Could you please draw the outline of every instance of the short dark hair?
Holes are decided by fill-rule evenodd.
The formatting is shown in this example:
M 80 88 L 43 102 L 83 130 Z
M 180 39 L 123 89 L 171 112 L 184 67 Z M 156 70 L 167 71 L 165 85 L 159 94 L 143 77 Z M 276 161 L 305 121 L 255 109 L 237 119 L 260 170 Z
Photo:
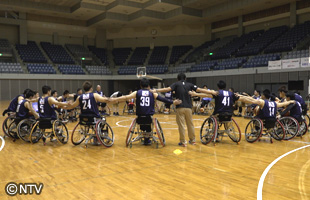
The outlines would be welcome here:
M 235 91 L 234 88 L 231 87 L 230 89 L 233 93 Z
M 218 88 L 221 89 L 225 89 L 226 87 L 226 83 L 222 80 L 220 80 L 217 84 Z
M 57 91 L 58 90 L 52 90 L 51 95 L 53 96 Z
M 83 84 L 83 88 L 85 92 L 87 92 L 92 88 L 92 84 L 88 81 L 85 81 Z
M 50 90 L 51 92 L 51 87 L 46 85 L 45 84 L 42 88 L 42 89 L 43 94 L 47 94 Z
M 287 86 L 282 86 L 277 90 L 280 92 L 282 92 L 287 93 L 288 91 L 286 87 Z
M 30 90 L 25 94 L 25 98 L 29 98 L 35 96 L 36 93 L 34 92 L 36 91 Z
M 208 88 L 207 85 L 203 85 L 203 89 L 204 87 Z
M 260 96 L 261 94 L 260 90 L 255 90 Z
M 77 90 L 77 94 L 81 89 L 82 91 L 82 88 L 78 88 Z
M 63 95 L 66 95 L 70 93 L 68 92 L 70 91 L 66 90 L 63 92 Z
M 270 90 L 266 89 L 263 91 L 263 94 L 267 100 L 268 99 L 271 97 L 271 93 Z
M 140 85 L 142 88 L 146 88 L 150 86 L 150 81 L 148 79 L 144 78 L 142 78 L 140 82 Z
M 290 100 L 295 100 L 295 94 L 292 92 L 288 92 L 285 94 L 287 95 L 285 96 L 290 98 Z
M 28 93 L 31 89 L 28 88 L 24 90 L 23 95 L 27 95 L 25 94 Z
M 177 77 L 177 78 L 179 81 L 184 80 L 186 80 L 186 75 L 183 73 L 179 73 Z

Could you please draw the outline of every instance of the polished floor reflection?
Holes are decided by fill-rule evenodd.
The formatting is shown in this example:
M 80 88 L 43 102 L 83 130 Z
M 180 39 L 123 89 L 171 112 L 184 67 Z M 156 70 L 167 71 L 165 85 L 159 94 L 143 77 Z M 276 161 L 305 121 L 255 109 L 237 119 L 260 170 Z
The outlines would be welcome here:
M 18 140 L 14 142 L 10 139 L 5 140 L 6 144 L 1 152 L 0 181 L 0 199 L 89 199 L 93 200 L 98 199 L 207 199 L 256 199 L 258 182 L 265 168 L 278 157 L 294 149 L 310 144 L 309 132 L 303 139 L 295 138 L 290 141 L 275 141 L 271 145 L 268 139 L 251 144 L 246 142 L 243 135 L 240 144 L 233 143 L 228 137 L 224 137 L 222 141 L 216 145 L 202 145 L 198 138 L 201 124 L 205 118 L 204 116 L 193 116 L 196 132 L 197 146 L 178 147 L 179 137 L 174 115 L 156 115 L 163 128 L 166 139 L 166 147 L 156 149 L 156 145 L 145 146 L 138 143 L 134 144 L 131 149 L 125 147 L 125 139 L 130 124 L 135 116 L 129 115 L 114 117 L 107 117 L 107 121 L 112 127 L 115 134 L 115 144 L 110 148 L 89 145 L 87 149 L 82 145 L 74 146 L 69 139 L 69 144 L 63 145 L 58 142 L 49 142 L 44 147 L 42 141 L 34 145 Z M 310 148 L 306 148 L 284 157 L 271 168 L 265 179 L 263 187 L 263 199 L 310 199 Z M 5 186 L 8 182 L 27 183 L 32 182 L 45 184 L 40 196 L 33 195 L 9 197 L 5 192 Z M 248 119 L 235 117 L 243 133 Z M 67 125 L 71 135 L 75 122 Z M 8 102 L 2 102 L 0 106 L 1 112 Z M 0 117 L 1 124 L 4 118 Z

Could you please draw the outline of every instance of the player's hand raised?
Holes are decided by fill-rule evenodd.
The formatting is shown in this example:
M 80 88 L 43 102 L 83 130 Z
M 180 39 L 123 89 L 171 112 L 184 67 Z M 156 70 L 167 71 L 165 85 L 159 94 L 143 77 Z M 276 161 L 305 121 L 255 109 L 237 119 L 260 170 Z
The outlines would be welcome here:
M 190 91 L 188 92 L 190 96 L 197 96 L 197 93 L 193 91 Z

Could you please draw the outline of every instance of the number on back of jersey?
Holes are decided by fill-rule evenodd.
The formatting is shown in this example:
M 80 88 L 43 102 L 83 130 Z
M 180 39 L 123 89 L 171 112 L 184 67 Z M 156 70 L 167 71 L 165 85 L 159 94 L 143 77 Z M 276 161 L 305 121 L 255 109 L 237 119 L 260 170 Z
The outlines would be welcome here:
M 82 100 L 83 108 L 84 109 L 82 110 L 91 109 L 91 103 L 89 99 L 87 100 Z

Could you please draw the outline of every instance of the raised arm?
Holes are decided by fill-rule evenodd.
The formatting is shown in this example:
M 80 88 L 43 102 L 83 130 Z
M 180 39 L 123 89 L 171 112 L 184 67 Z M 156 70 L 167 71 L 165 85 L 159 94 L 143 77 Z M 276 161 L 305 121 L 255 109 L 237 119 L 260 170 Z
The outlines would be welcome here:
M 264 105 L 264 101 L 260 99 L 255 99 L 249 96 L 238 95 L 239 97 L 239 101 L 250 104 L 256 104 L 260 106 L 261 107 L 265 106 Z
M 68 104 L 67 102 L 62 102 L 56 101 L 53 97 L 49 97 L 48 100 L 49 104 L 52 105 L 54 104 L 55 105 L 62 108 L 69 105 Z
M 122 102 L 127 100 L 128 99 L 132 99 L 136 98 L 137 91 L 134 92 L 129 95 L 125 95 L 120 97 L 115 98 L 111 98 L 110 97 L 109 102 Z
M 192 97 L 195 96 L 200 97 L 204 97 L 213 98 L 212 94 L 201 93 L 193 92 L 194 91 L 189 91 L 189 93 Z
M 285 107 L 289 105 L 290 104 L 295 104 L 295 101 L 293 100 L 289 101 L 286 101 L 281 103 L 279 102 L 280 103 L 276 102 L 277 103 L 277 107 Z
M 79 96 L 73 104 L 67 104 L 69 105 L 65 108 L 68 110 L 70 110 L 78 106 L 79 104 L 79 98 L 80 98 Z
M 95 93 L 94 92 L 94 96 L 97 102 L 107 103 L 109 100 L 109 98 L 105 97 L 101 97 L 99 94 Z
M 162 101 L 162 102 L 171 104 L 178 105 L 182 103 L 182 101 L 178 99 L 174 100 L 174 101 L 163 97 L 159 95 L 156 93 L 154 93 L 154 98 L 157 100 Z
M 208 90 L 200 88 L 197 88 L 196 92 L 198 92 L 211 95 L 217 96 L 218 94 L 218 92 L 214 90 Z
M 163 93 L 170 92 L 172 89 L 169 87 L 165 88 L 163 88 L 152 90 L 151 91 L 151 92 L 156 93 Z

